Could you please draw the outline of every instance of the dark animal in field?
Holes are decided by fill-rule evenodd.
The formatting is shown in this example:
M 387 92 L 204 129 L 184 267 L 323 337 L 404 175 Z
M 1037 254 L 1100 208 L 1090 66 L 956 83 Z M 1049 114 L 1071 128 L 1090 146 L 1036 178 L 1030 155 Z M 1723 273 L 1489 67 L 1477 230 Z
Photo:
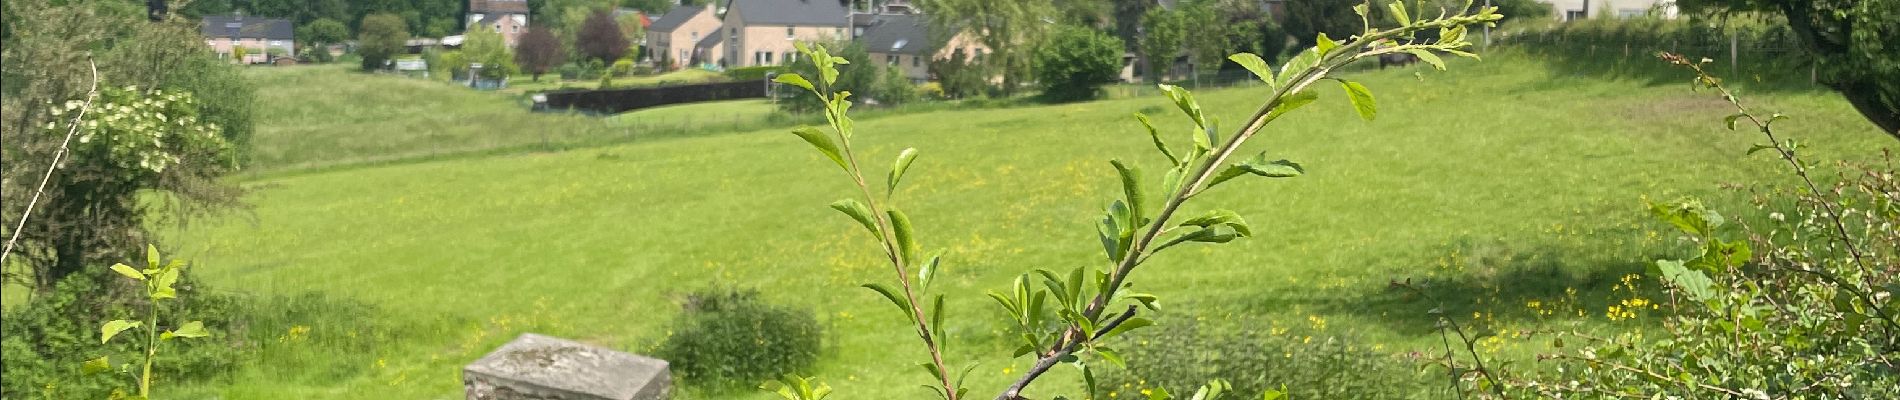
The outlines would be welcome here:
M 1391 66 L 1405 66 L 1419 61 L 1418 56 L 1408 53 L 1389 53 L 1379 55 L 1379 65 L 1381 69 Z

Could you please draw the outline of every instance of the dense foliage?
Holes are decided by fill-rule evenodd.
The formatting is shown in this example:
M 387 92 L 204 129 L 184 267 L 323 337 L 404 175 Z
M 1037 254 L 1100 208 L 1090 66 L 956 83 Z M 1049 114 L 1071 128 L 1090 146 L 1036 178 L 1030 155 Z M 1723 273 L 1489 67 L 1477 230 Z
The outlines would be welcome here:
M 921 0 L 916 3 L 930 20 L 935 32 L 966 32 L 991 51 L 979 60 L 988 72 L 1001 78 L 999 90 L 1004 95 L 1012 94 L 1034 74 L 1034 57 L 1041 52 L 1040 45 L 1052 26 L 1047 22 L 1056 19 L 1053 3 L 1047 0 Z M 949 38 L 932 38 L 941 42 Z
M 129 318 L 149 312 L 150 303 L 139 300 L 117 300 L 102 298 L 95 294 L 112 291 L 107 287 L 120 285 L 118 276 L 102 267 L 88 270 L 60 281 L 54 289 L 26 304 L 6 311 L 0 330 L 0 365 L 6 378 L 0 381 L 0 398 L 104 399 L 116 391 L 131 392 L 135 382 L 124 374 L 82 375 L 79 367 L 86 361 L 105 354 L 124 361 L 139 359 L 144 353 L 143 343 L 131 341 L 101 342 L 100 328 L 107 320 Z M 243 344 L 235 339 L 221 338 L 215 341 L 167 343 L 161 363 L 155 364 L 153 373 L 167 383 L 210 379 L 226 372 L 239 362 Z M 232 326 L 241 308 L 236 298 L 212 293 L 188 277 L 181 277 L 177 289 L 178 300 L 160 303 L 158 311 L 169 319 L 202 321 L 205 326 L 220 327 Z
M 1305 1 L 1293 1 L 1285 3 L 1286 16 L 1284 20 L 1285 32 L 1297 39 L 1296 49 L 1315 46 L 1315 37 L 1322 33 L 1335 38 L 1350 37 L 1359 32 L 1363 23 L 1362 17 L 1354 13 L 1353 7 L 1362 4 L 1362 0 L 1309 0 Z
M 1900 0 L 1683 0 L 1679 6 L 1691 13 L 1771 12 L 1784 16 L 1804 47 L 1815 59 L 1822 80 L 1844 96 L 1863 115 L 1884 131 L 1900 140 Z
M 611 11 L 606 9 L 599 9 L 588 15 L 576 34 L 576 45 L 582 54 L 589 58 L 599 60 L 603 63 L 611 63 L 627 55 L 630 50 L 630 42 L 614 18 Z
M 1092 99 L 1100 95 L 1100 86 L 1117 81 L 1121 67 L 1122 43 L 1115 37 L 1088 28 L 1062 27 L 1055 32 L 1036 56 L 1037 76 L 1046 98 L 1056 101 L 1068 101 Z
M 694 292 L 686 297 L 682 313 L 670 324 L 670 334 L 660 346 L 657 354 L 670 362 L 672 371 L 694 385 L 718 389 L 750 387 L 763 380 L 806 370 L 816 361 L 821 350 L 822 330 L 811 312 L 768 303 L 755 292 L 727 289 L 708 289 Z
M 1183 12 L 1160 7 L 1155 7 L 1148 12 L 1141 18 L 1142 35 L 1139 40 L 1139 49 L 1144 61 L 1146 80 L 1152 83 L 1160 83 L 1166 79 L 1177 57 L 1181 52 L 1189 30 Z
M 538 81 L 540 77 L 565 62 L 566 54 L 562 42 L 548 27 L 536 25 L 531 27 L 528 32 L 521 36 L 517 45 L 514 62 L 531 75 L 533 80 Z
M 406 52 L 406 42 L 411 36 L 399 16 L 391 14 L 377 14 L 364 17 L 358 32 L 356 53 L 361 57 L 361 66 L 363 70 L 370 71 L 382 69 L 396 56 Z
M 850 63 L 839 66 L 837 79 L 831 86 L 834 90 L 853 93 L 858 96 L 864 96 L 874 90 L 881 64 L 873 62 L 861 42 L 838 42 L 827 47 L 838 50 L 838 56 Z M 780 85 L 776 94 L 778 107 L 782 110 L 803 113 L 823 109 L 824 104 L 809 96 L 803 96 L 800 88 Z M 817 66 L 808 58 L 800 57 L 784 69 L 781 73 L 794 73 L 802 75 L 815 75 L 818 71 Z
M 1158 318 L 1154 328 L 1131 334 L 1115 344 L 1128 366 L 1127 370 L 1104 373 L 1099 398 L 1143 398 L 1141 392 L 1162 388 L 1188 389 L 1205 382 L 1211 377 L 1224 377 L 1239 393 L 1259 393 L 1284 387 L 1289 395 L 1298 399 L 1410 399 L 1425 378 L 1415 371 L 1411 362 L 1348 336 L 1338 336 L 1312 331 L 1310 327 L 1287 327 L 1259 320 L 1225 321 L 1221 324 L 1205 323 L 1184 317 Z
M 501 33 L 490 29 L 477 29 L 467 32 L 465 42 L 461 50 L 463 62 L 482 64 L 479 73 L 481 78 L 492 79 L 502 79 L 512 76 L 521 70 L 515 62 L 515 57 L 506 45 Z

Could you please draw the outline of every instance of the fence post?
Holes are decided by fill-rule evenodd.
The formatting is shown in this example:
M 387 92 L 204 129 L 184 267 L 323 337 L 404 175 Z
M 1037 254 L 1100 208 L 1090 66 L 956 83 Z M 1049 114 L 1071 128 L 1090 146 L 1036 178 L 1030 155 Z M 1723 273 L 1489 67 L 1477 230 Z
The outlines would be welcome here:
M 1738 53 L 1739 49 L 1738 38 L 1738 33 L 1732 29 L 1730 32 L 1730 49 L 1731 67 L 1730 74 L 1734 75 L 1739 72 L 1738 61 Z

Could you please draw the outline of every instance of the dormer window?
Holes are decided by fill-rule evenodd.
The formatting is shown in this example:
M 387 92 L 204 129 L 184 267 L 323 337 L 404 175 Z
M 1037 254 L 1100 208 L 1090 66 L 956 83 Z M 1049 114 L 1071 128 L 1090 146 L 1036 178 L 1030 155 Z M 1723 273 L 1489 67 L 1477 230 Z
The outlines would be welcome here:
M 786 40 L 793 40 L 795 36 L 794 35 L 795 26 L 787 26 L 786 31 Z

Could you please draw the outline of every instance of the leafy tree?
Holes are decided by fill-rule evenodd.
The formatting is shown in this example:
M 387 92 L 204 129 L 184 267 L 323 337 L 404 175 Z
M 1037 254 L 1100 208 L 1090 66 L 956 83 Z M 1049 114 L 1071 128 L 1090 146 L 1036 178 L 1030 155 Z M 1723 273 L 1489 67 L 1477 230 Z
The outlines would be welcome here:
M 1185 46 L 1193 57 L 1197 68 L 1217 69 L 1221 66 L 1226 66 L 1226 55 L 1238 52 L 1254 52 L 1268 62 L 1276 62 L 1279 54 L 1284 53 L 1287 41 L 1285 32 L 1267 15 L 1258 2 L 1243 0 L 1195 0 L 1184 3 L 1181 9 L 1187 30 Z
M 1347 38 L 1359 33 L 1364 24 L 1361 17 L 1353 12 L 1353 7 L 1362 4 L 1362 0 L 1306 0 L 1285 3 L 1286 10 L 1285 27 L 1286 32 L 1298 40 L 1298 48 L 1314 47 L 1317 34 L 1324 33 L 1335 39 Z
M 623 59 L 636 60 L 640 58 L 640 44 L 645 35 L 644 28 L 639 21 L 640 17 L 636 14 L 628 14 L 617 18 L 616 22 L 624 38 L 629 42 L 628 51 Z
M 393 57 L 406 52 L 406 42 L 409 38 L 409 33 L 401 17 L 393 14 L 377 14 L 364 17 L 358 35 L 358 53 L 362 58 L 362 70 L 371 71 L 382 68 Z
M 538 81 L 539 77 L 565 62 L 566 53 L 559 38 L 548 27 L 537 25 L 532 27 L 518 40 L 515 56 L 516 63 L 523 69 L 531 74 L 533 80 Z
M 1177 55 L 1181 52 L 1187 29 L 1182 13 L 1157 6 L 1142 16 L 1142 33 L 1139 47 L 1147 69 L 1147 79 L 1153 83 L 1163 82 Z
M 610 63 L 621 58 L 629 52 L 630 43 L 613 17 L 611 11 L 603 8 L 594 11 L 588 15 L 577 33 L 576 43 L 583 55 L 590 58 L 600 60 L 604 63 Z
M 860 96 L 866 96 L 875 91 L 879 69 L 883 65 L 873 61 L 861 42 L 851 41 L 844 41 L 823 45 L 827 48 L 836 49 L 839 53 L 835 56 L 845 60 L 849 63 L 839 66 L 837 80 L 829 86 L 837 91 L 848 91 Z M 823 109 L 824 105 L 814 97 L 801 95 L 803 89 L 780 85 L 781 92 L 774 94 L 779 98 L 777 103 L 782 110 L 793 112 L 809 112 Z M 815 76 L 819 73 L 817 67 L 809 57 L 800 57 L 786 68 L 786 72 L 799 74 L 805 76 Z
M 464 46 L 461 51 L 467 62 L 481 64 L 480 74 L 482 78 L 499 79 L 509 77 L 519 71 L 501 33 L 491 29 L 474 29 L 467 32 Z
M 1121 64 L 1122 44 L 1119 39 L 1096 30 L 1086 28 L 1065 26 L 1057 29 L 1037 57 L 1037 77 L 1044 90 L 1044 96 L 1055 101 L 1090 100 L 1098 95 L 1100 86 L 1117 80 Z
M 949 98 L 958 99 L 981 95 L 988 84 L 988 79 L 991 75 L 987 73 L 983 64 L 971 60 L 971 55 L 961 50 L 952 51 L 951 57 L 930 60 L 929 72 L 936 77 L 942 88 L 945 96 Z
M 336 20 L 323 18 L 308 23 L 297 29 L 296 36 L 304 42 L 307 47 L 321 47 L 342 42 L 348 39 L 349 33 L 347 26 Z
M 1708 13 L 1769 12 L 1784 14 L 1804 46 L 1815 59 L 1817 72 L 1824 83 L 1841 94 L 1865 117 L 1890 135 L 1900 140 L 1900 0 L 1682 0 L 1677 4 L 1688 12 Z
M 970 34 L 991 51 L 978 61 L 986 64 L 987 69 L 1003 78 L 1001 92 L 1005 95 L 1011 94 L 1032 74 L 1038 45 L 1046 34 L 1049 25 L 1046 21 L 1054 19 L 1055 9 L 1048 0 L 919 0 L 916 4 L 923 10 L 937 32 L 962 32 Z

